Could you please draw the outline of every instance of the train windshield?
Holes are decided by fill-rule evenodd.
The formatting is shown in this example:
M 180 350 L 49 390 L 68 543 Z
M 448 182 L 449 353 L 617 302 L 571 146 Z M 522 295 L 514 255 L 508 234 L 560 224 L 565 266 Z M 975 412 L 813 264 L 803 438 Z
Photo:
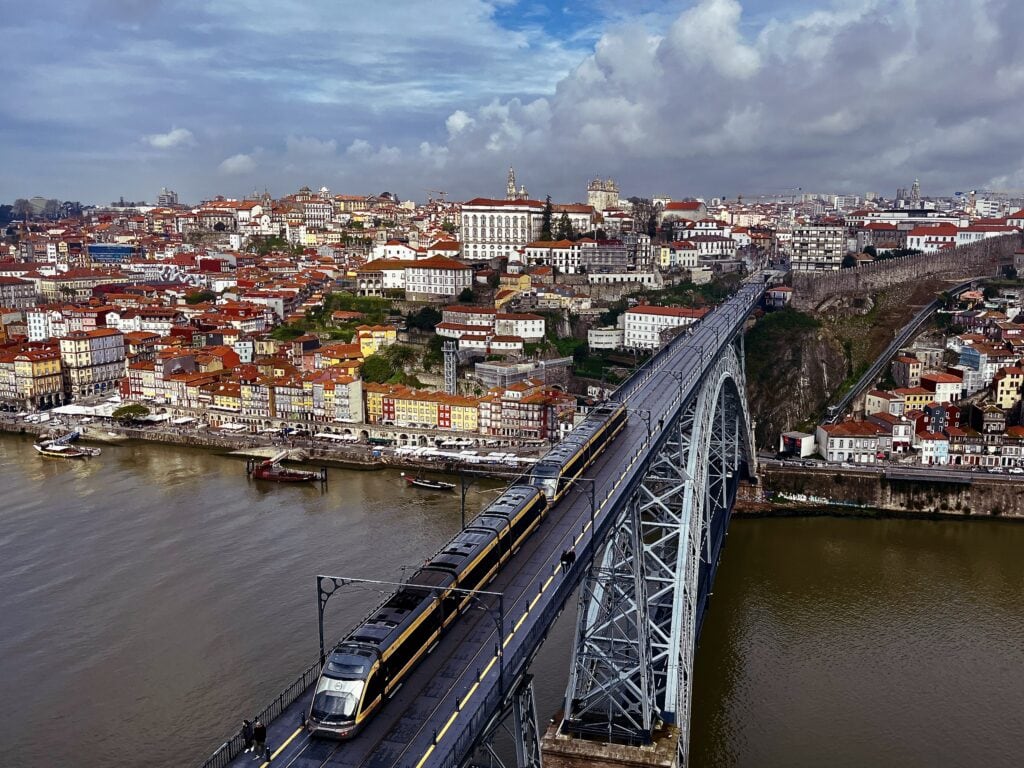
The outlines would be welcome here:
M 534 468 L 531 479 L 533 485 L 540 487 L 548 498 L 552 498 L 556 494 L 560 467 L 556 464 L 541 464 Z
M 321 721 L 336 721 L 353 719 L 364 687 L 364 680 L 344 680 L 336 679 L 323 675 L 318 683 L 312 706 L 312 716 Z

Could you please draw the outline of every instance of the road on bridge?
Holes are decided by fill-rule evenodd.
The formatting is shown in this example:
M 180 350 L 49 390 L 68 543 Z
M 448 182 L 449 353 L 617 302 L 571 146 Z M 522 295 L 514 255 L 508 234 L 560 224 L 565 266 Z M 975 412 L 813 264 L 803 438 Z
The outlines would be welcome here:
M 505 621 L 500 641 L 503 653 L 498 655 L 498 629 L 492 614 L 473 606 L 447 631 L 386 704 L 354 739 L 341 742 L 312 738 L 301 725 L 302 714 L 309 709 L 313 685 L 268 727 L 274 767 L 307 768 L 314 766 L 363 766 L 367 768 L 419 768 L 452 764 L 452 751 L 459 752 L 480 722 L 473 717 L 485 701 L 492 701 L 500 682 L 499 656 L 505 659 L 507 673 L 514 658 L 527 664 L 553 620 L 552 611 L 560 611 L 585 571 L 596 531 L 598 543 L 639 479 L 653 432 L 666 424 L 697 388 L 705 371 L 714 363 L 717 351 L 732 340 L 763 293 L 763 281 L 753 280 L 698 324 L 690 335 L 678 337 L 624 384 L 619 393 L 629 411 L 628 425 L 587 470 L 587 479 L 550 509 L 545 519 L 485 589 L 503 594 Z M 560 565 L 560 554 L 570 547 L 580 554 L 573 569 L 563 575 Z M 253 766 L 253 756 L 243 753 L 230 764 Z

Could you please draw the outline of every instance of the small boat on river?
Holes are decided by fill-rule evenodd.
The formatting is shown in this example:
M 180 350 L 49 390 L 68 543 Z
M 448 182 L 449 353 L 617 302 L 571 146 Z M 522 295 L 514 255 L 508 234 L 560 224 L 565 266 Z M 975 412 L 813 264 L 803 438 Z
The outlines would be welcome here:
M 311 482 L 315 481 L 326 482 L 326 469 L 322 468 L 318 471 L 294 469 L 283 467 L 280 463 L 288 457 L 290 452 L 286 450 L 265 461 L 250 460 L 247 467 L 249 476 L 254 479 L 283 483 L 290 483 Z
M 454 483 L 451 483 L 433 480 L 417 476 L 407 476 L 403 473 L 401 474 L 405 478 L 408 485 L 414 487 L 428 490 L 443 491 L 451 491 L 456 487 Z
M 33 447 L 40 455 L 53 458 L 74 459 L 87 458 L 100 455 L 101 449 L 72 445 L 67 443 L 53 442 L 41 442 L 33 444 Z

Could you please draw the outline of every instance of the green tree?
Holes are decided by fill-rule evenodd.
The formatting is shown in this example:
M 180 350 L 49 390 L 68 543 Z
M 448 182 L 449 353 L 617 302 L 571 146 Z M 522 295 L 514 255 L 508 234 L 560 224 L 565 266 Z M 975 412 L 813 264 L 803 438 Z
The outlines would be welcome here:
M 635 231 L 645 233 L 655 238 L 657 234 L 657 212 L 651 199 L 638 197 L 630 197 L 628 200 L 632 207 Z
M 454 223 L 450 221 L 446 221 L 441 226 L 442 230 L 449 234 L 454 234 L 456 228 Z
M 854 255 L 847 253 L 844 257 L 841 263 L 841 269 L 847 269 L 856 267 L 857 261 Z
M 129 404 L 118 408 L 113 411 L 111 415 L 114 419 L 124 424 L 127 424 L 145 418 L 150 414 L 150 410 L 146 407 L 140 404 Z
M 55 220 L 59 218 L 61 205 L 60 201 L 56 199 L 46 199 L 42 213 L 43 217 L 49 220 Z
M 443 361 L 443 346 L 446 339 L 435 334 L 429 338 L 427 351 L 424 353 L 421 364 L 424 370 L 429 372 L 440 366 Z
M 407 345 L 399 344 L 394 344 L 385 348 L 382 354 L 388 361 L 394 371 L 401 371 L 407 366 L 415 363 L 419 356 L 418 352 L 414 348 Z
M 411 313 L 407 316 L 406 323 L 409 328 L 414 328 L 425 331 L 433 330 L 436 325 L 442 321 L 442 314 L 437 309 L 427 306 L 415 313 Z
M 384 383 L 393 377 L 396 372 L 388 359 L 384 355 L 378 354 L 372 354 L 365 359 L 361 368 L 363 381 L 374 383 Z
M 575 239 L 575 232 L 571 221 L 567 212 L 563 212 L 558 222 L 556 239 L 561 240 L 571 240 Z
M 863 248 L 863 253 L 872 257 L 873 258 L 877 258 L 878 254 L 877 248 L 873 245 L 868 245 Z
M 305 334 L 307 330 L 296 324 L 287 324 L 276 327 L 270 334 L 271 338 L 280 341 L 289 341 Z
M 33 210 L 31 203 L 27 199 L 19 198 L 14 201 L 13 208 L 14 217 L 26 220 L 32 216 Z
M 461 303 L 472 303 L 475 299 L 475 295 L 472 289 L 467 287 L 461 291 L 458 297 L 458 301 Z
M 187 305 L 194 305 L 206 302 L 213 301 L 217 298 L 217 294 L 208 290 L 204 290 L 188 294 L 185 299 Z
M 542 222 L 540 238 L 541 241 L 550 241 L 553 239 L 552 234 L 552 219 L 553 209 L 550 195 L 547 195 L 545 205 L 542 215 Z

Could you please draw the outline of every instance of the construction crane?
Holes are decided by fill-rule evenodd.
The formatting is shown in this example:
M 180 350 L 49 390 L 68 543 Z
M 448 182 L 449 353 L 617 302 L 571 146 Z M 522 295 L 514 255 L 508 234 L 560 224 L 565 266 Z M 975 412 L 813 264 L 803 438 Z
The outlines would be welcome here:
M 438 195 L 441 203 L 446 203 L 445 197 L 448 193 L 446 191 L 430 189 L 424 188 L 424 190 L 432 194 L 430 195 Z M 433 198 L 429 198 L 427 202 L 433 202 Z
M 1013 200 L 1024 197 L 1024 193 L 1017 191 L 1005 190 L 971 189 L 966 196 L 967 200 L 966 211 L 970 216 L 974 216 L 978 214 L 978 202 L 979 196 L 982 200 L 989 201 L 999 201 L 1003 208 L 1009 208 Z M 964 193 L 960 192 L 956 192 L 954 197 L 959 198 L 964 198 Z M 987 212 L 989 216 L 992 212 Z

